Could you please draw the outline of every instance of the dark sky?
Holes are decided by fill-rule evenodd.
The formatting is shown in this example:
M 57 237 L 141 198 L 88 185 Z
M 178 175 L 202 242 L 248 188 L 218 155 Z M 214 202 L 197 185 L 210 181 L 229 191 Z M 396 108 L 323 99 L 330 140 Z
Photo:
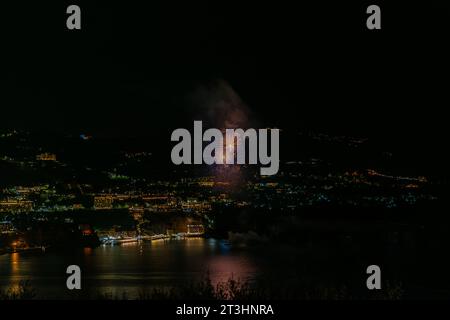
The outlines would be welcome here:
M 96 1 L 20 2 L 2 8 L 4 66 L 7 82 L 2 98 L 2 127 L 15 127 L 64 131 L 85 131 L 104 134 L 145 134 L 160 129 L 171 130 L 180 126 L 191 126 L 193 120 L 207 120 L 212 117 L 209 102 L 226 101 L 225 107 L 235 100 L 228 95 L 237 95 L 245 109 L 245 116 L 261 125 L 301 130 L 305 129 L 375 137 L 430 149 L 439 149 L 446 143 L 448 94 L 449 52 L 448 48 L 450 8 L 444 1 L 310 1 L 295 5 L 292 1 L 266 3 L 235 1 L 185 2 L 181 4 L 166 4 L 156 1 L 146 1 L 147 5 L 127 1 L 113 4 Z M 80 4 L 82 11 L 82 31 L 68 31 L 65 26 L 67 4 Z M 382 30 L 370 31 L 365 28 L 366 7 L 374 2 L 382 8 Z

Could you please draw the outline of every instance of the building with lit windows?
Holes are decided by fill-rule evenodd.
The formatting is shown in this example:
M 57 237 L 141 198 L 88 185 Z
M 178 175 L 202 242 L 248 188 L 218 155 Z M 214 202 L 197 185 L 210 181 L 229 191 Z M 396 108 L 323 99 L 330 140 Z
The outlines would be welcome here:
M 28 200 L 1 200 L 0 203 L 0 212 L 28 212 L 33 210 L 33 202 Z
M 109 195 L 103 195 L 99 196 L 95 196 L 94 199 L 94 208 L 97 210 L 108 209 L 112 209 L 113 207 L 113 197 Z
M 56 155 L 51 153 L 41 153 L 43 154 L 39 154 L 36 156 L 36 160 L 41 161 L 56 161 Z

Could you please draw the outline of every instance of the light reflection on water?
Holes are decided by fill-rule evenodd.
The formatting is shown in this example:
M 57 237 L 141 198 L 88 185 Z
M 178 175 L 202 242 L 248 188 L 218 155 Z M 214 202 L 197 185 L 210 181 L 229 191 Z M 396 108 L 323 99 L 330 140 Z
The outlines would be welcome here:
M 131 296 L 154 287 L 171 287 L 188 282 L 201 280 L 208 273 L 213 284 L 228 280 L 231 276 L 235 279 L 250 280 L 254 279 L 260 272 L 258 265 L 252 256 L 243 251 L 233 251 L 225 241 L 212 239 L 190 238 L 182 240 L 158 240 L 150 242 L 130 243 L 119 246 L 102 246 L 94 249 L 86 248 L 75 252 L 65 253 L 48 252 L 44 254 L 13 254 L 0 256 L 0 289 L 16 286 L 20 280 L 29 280 L 32 287 L 36 289 L 39 297 L 44 298 L 68 298 L 73 297 L 75 293 L 66 289 L 66 267 L 73 264 L 79 265 L 82 271 L 82 290 L 94 293 L 105 292 L 120 295 L 124 292 Z

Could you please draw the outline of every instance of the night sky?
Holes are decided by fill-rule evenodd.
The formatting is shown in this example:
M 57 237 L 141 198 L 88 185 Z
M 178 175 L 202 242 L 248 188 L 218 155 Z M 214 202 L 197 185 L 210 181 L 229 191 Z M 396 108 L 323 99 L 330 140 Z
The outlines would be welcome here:
M 450 5 L 442 1 L 391 1 L 312 1 L 299 4 L 279 1 L 265 4 L 239 1 L 189 2 L 177 5 L 148 0 L 146 5 L 125 1 L 113 4 L 96 1 L 21 2 L 2 6 L 2 48 L 4 53 L 2 71 L 8 83 L 3 84 L 1 127 L 64 132 L 87 132 L 98 135 L 144 135 L 154 136 L 181 126 L 191 128 L 194 120 L 203 120 L 217 126 L 232 109 L 232 117 L 239 118 L 236 122 L 256 126 L 274 126 L 291 130 L 304 130 L 371 137 L 401 151 L 413 161 L 439 164 L 446 169 L 447 124 L 449 55 Z M 82 31 L 67 31 L 65 10 L 68 4 L 79 4 L 82 11 Z M 364 10 L 371 4 L 379 4 L 382 11 L 382 30 L 368 31 L 365 25 L 367 15 Z

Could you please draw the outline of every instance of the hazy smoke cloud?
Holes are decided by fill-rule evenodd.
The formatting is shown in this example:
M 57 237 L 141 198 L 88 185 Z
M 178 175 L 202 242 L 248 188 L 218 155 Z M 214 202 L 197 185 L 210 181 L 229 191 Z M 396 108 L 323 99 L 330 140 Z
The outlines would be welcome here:
M 247 128 L 255 125 L 255 121 L 249 108 L 242 100 L 235 90 L 231 86 L 229 83 L 222 79 L 217 79 L 207 84 L 199 85 L 191 95 L 192 103 L 199 108 L 200 115 L 199 113 L 196 119 L 206 121 L 210 126 L 220 128 Z

